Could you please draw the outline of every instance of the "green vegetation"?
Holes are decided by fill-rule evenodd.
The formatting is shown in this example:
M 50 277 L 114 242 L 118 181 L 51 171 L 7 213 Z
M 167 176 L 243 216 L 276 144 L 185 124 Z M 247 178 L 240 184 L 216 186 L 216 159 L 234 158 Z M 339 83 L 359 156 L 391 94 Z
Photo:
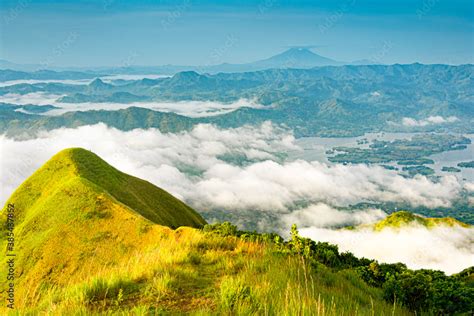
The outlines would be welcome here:
M 474 161 L 470 161 L 468 162 L 462 162 L 457 164 L 458 167 L 465 168 L 474 168 Z
M 430 176 L 435 174 L 435 171 L 431 168 L 424 166 L 412 166 L 408 167 L 404 167 L 403 166 L 402 171 L 407 171 L 410 176 L 414 176 L 418 174 L 426 176 Z
M 440 271 L 426 270 L 418 270 L 414 271 L 406 268 L 405 264 L 381 264 L 376 261 L 363 258 L 359 259 L 349 253 L 339 253 L 337 246 L 300 237 L 294 224 L 292 228 L 291 239 L 287 242 L 283 242 L 281 238 L 274 234 L 260 234 L 238 231 L 228 223 L 205 225 L 205 231 L 212 231 L 223 236 L 234 235 L 246 240 L 262 240 L 276 245 L 281 253 L 301 256 L 303 264 L 308 264 L 309 270 L 321 272 L 327 269 L 350 275 L 353 281 L 360 279 L 364 280 L 367 285 L 382 289 L 384 299 L 394 304 L 401 304 L 415 313 L 440 314 L 457 314 L 464 313 L 468 314 L 474 310 L 473 267 L 453 276 L 447 276 Z M 422 219 L 417 215 L 412 216 L 407 212 L 398 212 L 388 219 L 391 225 L 398 225 L 415 221 L 430 227 L 443 224 L 454 225 L 463 224 L 451 219 Z M 391 314 L 397 314 L 393 310 Z
M 92 95 L 77 93 L 72 96 L 66 96 L 62 97 L 57 101 L 67 103 L 74 103 L 97 102 L 107 102 L 126 103 L 139 102 L 150 101 L 150 98 L 146 96 L 138 96 L 128 92 L 116 92 L 112 94 L 104 96 L 102 95 Z
M 87 72 L 67 71 L 63 71 L 59 72 L 48 70 L 39 70 L 32 72 L 17 71 L 8 69 L 0 69 L 0 81 L 23 80 L 50 80 L 83 79 L 92 79 L 98 76 L 98 74 L 91 73 Z
M 462 171 L 460 169 L 455 167 L 451 167 L 443 166 L 441 170 L 441 171 L 446 172 L 448 172 L 457 173 Z
M 413 165 L 434 164 L 433 160 L 425 158 L 430 155 L 447 151 L 456 150 L 462 150 L 468 148 L 465 146 L 471 143 L 470 139 L 459 135 L 449 134 L 425 134 L 413 136 L 411 139 L 402 139 L 391 141 L 392 142 L 375 140 L 370 144 L 368 149 L 353 147 L 335 147 L 330 153 L 334 154 L 328 158 L 331 162 L 342 163 L 384 163 L 396 161 L 401 165 Z M 415 166 L 417 167 L 404 167 L 404 170 L 430 174 L 427 167 Z
M 472 96 L 468 94 L 473 65 L 452 66 L 411 64 L 413 65 L 319 67 L 312 69 L 271 69 L 262 71 L 239 73 L 200 74 L 190 71 L 178 73 L 170 78 L 136 80 L 115 85 L 96 80 L 88 85 L 42 84 L 0 87 L 0 95 L 11 93 L 22 94 L 37 92 L 51 94 L 66 95 L 61 101 L 74 102 L 129 102 L 149 100 L 154 101 L 177 101 L 190 100 L 231 102 L 242 99 L 252 100 L 268 107 L 260 109 L 242 108 L 227 114 L 192 120 L 193 124 L 207 122 L 226 128 L 259 123 L 270 120 L 277 124 L 284 124 L 294 131 L 296 137 L 309 136 L 330 136 L 341 137 L 362 135 L 367 132 L 390 131 L 412 132 L 425 131 L 469 133 L 474 131 L 471 121 L 474 116 L 472 106 Z M 139 121 L 125 122 L 129 120 L 130 111 L 113 111 L 115 119 L 110 119 L 105 115 L 90 110 L 78 116 L 65 114 L 55 119 L 33 116 L 12 118 L 8 117 L 0 121 L 0 131 L 49 129 L 58 127 L 71 127 L 102 122 L 120 129 L 127 129 L 134 123 L 134 128 L 156 127 L 165 130 L 170 127 L 162 122 L 168 118 L 162 115 L 151 116 L 148 109 Z M 399 123 L 406 117 L 422 121 L 430 116 L 455 117 L 459 119 L 453 122 L 421 126 L 407 126 Z M 178 124 L 174 128 L 183 128 L 185 124 Z M 180 117 L 183 122 L 187 119 Z
M 30 290 L 25 293 L 27 285 L 23 281 L 32 273 L 28 270 L 18 278 L 18 302 L 18 312 L 22 314 L 48 313 L 54 315 L 66 315 L 78 313 L 82 315 L 99 314 L 136 315 L 139 310 L 143 314 L 183 313 L 198 314 L 233 314 L 238 315 L 261 314 L 308 315 L 316 313 L 323 315 L 352 315 L 356 310 L 359 315 L 388 314 L 409 315 L 408 310 L 397 303 L 393 304 L 383 301 L 383 290 L 366 284 L 355 271 L 333 269 L 322 264 L 312 263 L 278 239 L 276 243 L 263 236 L 252 234 L 222 236 L 208 228 L 205 232 L 190 228 L 181 228 L 175 231 L 159 226 L 155 226 L 141 236 L 145 242 L 134 244 L 135 248 L 112 261 L 105 252 L 94 254 L 95 263 L 82 269 L 57 271 L 52 265 L 53 273 L 30 283 Z M 63 257 L 56 260 L 65 262 L 66 266 L 76 259 L 73 253 L 72 260 Z M 86 246 L 78 243 L 77 248 Z M 43 270 L 51 267 L 42 265 Z M 113 248 L 108 250 L 115 254 Z
M 156 128 L 163 132 L 177 132 L 189 130 L 199 122 L 193 119 L 172 113 L 166 113 L 134 107 L 125 110 L 111 111 L 101 110 L 97 111 L 77 112 L 69 112 L 59 116 L 49 116 L 31 115 L 23 113 L 0 109 L 0 132 L 6 132 L 7 135 L 13 137 L 26 134 L 32 135 L 39 130 L 50 130 L 65 127 L 75 127 L 87 125 L 92 125 L 101 122 L 113 127 L 123 130 L 130 130 L 138 128 Z
M 435 314 L 468 313 L 474 309 L 472 270 L 449 277 L 438 271 L 411 271 L 401 264 L 387 265 L 366 259 L 359 259 L 350 253 L 339 253 L 337 246 L 301 238 L 295 226 L 288 241 L 275 234 L 262 234 L 240 231 L 230 223 L 206 225 L 202 228 L 180 227 L 175 230 L 169 228 L 181 225 L 201 226 L 205 222 L 186 205 L 148 183 L 121 173 L 93 154 L 83 149 L 68 149 L 57 154 L 18 188 L 6 204 L 14 204 L 15 220 L 15 278 L 16 311 L 10 314 L 33 315 L 157 315 L 169 313 L 249 315 L 253 314 L 276 315 L 406 315 L 423 312 Z M 6 275 L 7 257 L 0 258 L 0 275 Z M 6 211 L 0 213 L 0 220 L 6 223 Z M 0 248 L 5 249 L 7 240 L 1 239 Z M 7 227 L 1 225 L 0 233 L 5 236 Z M 0 313 L 8 313 L 6 306 L 0 306 Z M 6 283 L 1 283 L 0 291 L 5 291 Z
M 406 210 L 412 213 L 420 214 L 426 217 L 442 218 L 443 217 L 451 217 L 468 224 L 474 225 L 474 207 L 469 201 L 470 197 L 474 196 L 474 194 L 465 191 L 460 193 L 460 197 L 452 202 L 452 205 L 443 207 L 436 207 L 414 206 L 409 203 L 397 202 L 371 203 L 358 203 L 350 208 L 355 209 L 362 210 L 370 208 L 378 208 L 389 214 L 394 212 L 394 210 Z
M 203 218 L 188 206 L 161 189 L 148 182 L 121 172 L 108 164 L 95 154 L 87 150 L 79 148 L 70 148 L 62 151 L 52 158 L 20 186 L 10 199 L 23 214 L 29 213 L 31 217 L 34 210 L 40 206 L 43 213 L 45 203 L 50 203 L 49 207 L 54 210 L 60 207 L 63 200 L 54 194 L 62 195 L 66 191 L 72 198 L 76 197 L 75 202 L 89 208 L 84 216 L 99 216 L 101 209 L 100 205 L 104 199 L 109 199 L 117 202 L 155 223 L 171 227 L 188 226 L 198 227 L 205 224 Z M 94 194 L 105 198 L 87 200 L 86 196 Z M 81 209 L 71 209 L 70 212 L 79 211 Z M 86 192 L 80 192 L 83 187 Z M 46 214 L 37 214 L 37 216 Z
M 434 164 L 434 162 L 432 159 L 422 158 L 418 158 L 416 159 L 409 159 L 398 161 L 398 164 L 401 165 L 419 165 L 430 164 Z
M 397 167 L 389 165 L 381 165 L 382 167 L 388 170 L 392 170 L 397 171 L 399 170 Z
M 419 225 L 430 228 L 439 226 L 443 225 L 452 227 L 455 226 L 468 227 L 470 226 L 451 217 L 439 218 L 428 218 L 405 211 L 400 211 L 393 213 L 377 223 L 373 225 L 374 230 L 380 231 L 387 228 L 400 228 L 409 225 Z

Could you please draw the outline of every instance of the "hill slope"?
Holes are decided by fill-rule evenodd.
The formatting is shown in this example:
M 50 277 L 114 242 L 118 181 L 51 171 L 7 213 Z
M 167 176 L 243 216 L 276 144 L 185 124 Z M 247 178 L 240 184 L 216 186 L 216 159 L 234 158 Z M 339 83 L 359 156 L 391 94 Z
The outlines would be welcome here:
M 13 232 L 15 240 L 11 253 L 15 254 L 16 293 L 18 306 L 38 299 L 39 291 L 81 280 L 93 271 L 109 266 L 113 266 L 125 259 L 129 259 L 137 250 L 137 245 L 144 249 L 172 232 L 168 227 L 188 226 L 199 227 L 205 224 L 203 218 L 192 209 L 166 192 L 145 181 L 128 175 L 119 171 L 91 152 L 79 148 L 65 149 L 57 154 L 39 169 L 16 190 L 7 202 L 5 209 L 12 209 L 14 227 Z M 1 263 L 1 270 L 5 275 L 6 261 L 12 257 L 2 256 Z M 1 236 L 6 236 L 8 227 L 2 224 L 0 230 Z M 0 213 L 2 223 L 7 222 L 7 211 Z M 6 239 L 2 239 L 0 243 L 1 249 L 6 249 Z
M 310 314 L 317 310 L 323 315 L 330 314 L 348 315 L 357 310 L 361 315 L 397 313 L 406 314 L 406 309 L 384 302 L 382 290 L 365 284 L 353 271 L 334 271 L 323 265 L 309 266 L 299 255 L 283 244 L 281 237 L 241 234 L 229 225 L 216 226 L 221 233 L 214 233 L 215 225 L 205 231 L 185 226 L 175 230 L 157 223 L 172 226 L 184 225 L 201 226 L 204 222 L 197 213 L 165 192 L 144 181 L 127 175 L 115 169 L 94 154 L 83 149 L 66 149 L 56 155 L 21 185 L 11 197 L 0 215 L 0 222 L 7 223 L 7 214 L 14 214 L 14 246 L 8 251 L 6 238 L 1 239 L 0 275 L 4 278 L 8 274 L 10 254 L 14 254 L 14 272 L 15 306 L 17 314 L 80 315 L 146 315 L 189 312 L 203 314 L 276 314 L 284 310 L 286 314 Z M 4 281 L 0 285 L 0 295 L 3 300 L 9 285 Z M 0 235 L 6 236 L 11 226 L 1 224 Z M 2 303 L 0 314 L 7 314 L 8 308 Z
M 468 227 L 469 225 L 450 217 L 440 218 L 429 218 L 425 217 L 405 211 L 399 211 L 391 214 L 382 220 L 373 225 L 374 230 L 380 231 L 386 228 L 401 228 L 405 226 L 414 225 L 418 225 L 423 226 L 429 228 L 440 226 L 445 226 L 454 227 L 452 226 Z
M 19 187 L 10 199 L 8 203 L 15 203 L 19 217 L 30 219 L 36 211 L 41 215 L 46 215 L 45 204 L 51 202 L 51 207 L 54 212 L 56 208 L 62 208 L 61 203 L 68 203 L 72 200 L 83 203 L 85 208 L 81 209 L 69 209 L 68 212 L 79 211 L 86 212 L 96 212 L 98 208 L 97 196 L 102 196 L 115 203 L 121 203 L 124 208 L 129 209 L 141 215 L 154 223 L 175 228 L 181 226 L 189 226 L 198 227 L 205 224 L 204 219 L 188 206 L 161 189 L 145 181 L 123 173 L 108 164 L 98 156 L 89 151 L 78 148 L 70 148 L 62 151 L 52 158 Z M 69 192 L 70 199 L 57 199 L 65 192 Z M 86 195 L 80 195 L 80 189 L 90 193 L 92 198 L 88 199 Z

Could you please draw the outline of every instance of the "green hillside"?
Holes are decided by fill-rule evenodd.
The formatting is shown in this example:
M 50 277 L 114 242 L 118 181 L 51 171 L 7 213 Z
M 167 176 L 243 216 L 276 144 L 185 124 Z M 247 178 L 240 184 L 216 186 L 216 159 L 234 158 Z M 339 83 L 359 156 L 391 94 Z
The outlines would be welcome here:
M 74 202 L 73 208 L 69 209 L 67 213 L 80 212 L 87 216 L 94 216 L 100 213 L 100 201 L 104 199 L 112 200 L 137 213 L 154 223 L 175 228 L 181 226 L 199 227 L 205 224 L 204 219 L 188 206 L 161 189 L 148 182 L 126 174 L 114 168 L 92 152 L 79 148 L 70 148 L 62 151 L 53 157 L 18 188 L 9 201 L 9 203 L 15 203 L 20 218 L 26 217 L 24 223 L 34 217 L 44 216 L 65 207 L 61 204 Z M 49 211 L 45 211 L 45 205 L 48 205 Z M 101 200 L 96 196 L 104 196 Z M 67 197 L 63 196 L 67 191 Z M 61 215 L 67 215 L 63 211 Z
M 413 271 L 400 264 L 389 265 L 339 252 L 337 246 L 313 241 L 299 236 L 296 227 L 292 228 L 290 240 L 286 241 L 276 234 L 262 234 L 240 231 L 229 223 L 206 225 L 203 219 L 189 207 L 151 184 L 118 171 L 94 154 L 83 149 L 67 149 L 56 155 L 21 185 L 9 199 L 0 215 L 0 234 L 14 236 L 13 247 L 5 237 L 1 239 L 0 275 L 4 280 L 9 273 L 8 254 L 14 254 L 14 274 L 15 310 L 11 310 L 4 304 L 0 305 L 0 314 L 23 315 L 160 315 L 164 314 L 233 315 L 408 315 L 419 312 L 448 314 L 473 311 L 472 268 L 454 276 L 445 276 L 442 272 L 426 270 Z M 0 289 L 2 300 L 10 287 L 7 282 L 1 282 Z M 13 222 L 7 220 L 8 214 L 13 214 Z
M 410 225 L 419 225 L 430 228 L 443 225 L 452 227 L 454 226 L 469 227 L 469 225 L 450 217 L 440 218 L 429 218 L 418 215 L 410 212 L 404 211 L 399 211 L 391 214 L 382 220 L 373 225 L 374 229 L 378 231 L 382 230 L 386 228 L 399 228 Z
M 470 92 L 473 65 L 461 65 L 457 66 L 412 64 L 408 65 L 382 65 L 327 67 L 319 67 L 311 69 L 272 69 L 242 73 L 199 74 L 191 71 L 179 73 L 169 78 L 137 80 L 121 84 L 106 84 L 98 79 L 87 85 L 71 85 L 50 83 L 31 85 L 23 84 L 0 87 L 0 95 L 38 93 L 65 95 L 60 100 L 74 103 L 89 102 L 103 102 L 126 103 L 142 101 L 172 102 L 197 100 L 202 101 L 215 101 L 227 103 L 245 99 L 268 106 L 264 108 L 242 108 L 220 115 L 193 119 L 169 113 L 158 113 L 153 110 L 128 109 L 115 111 L 82 111 L 55 116 L 41 115 L 21 115 L 12 109 L 0 111 L 0 130 L 14 136 L 21 133 L 65 127 L 74 127 L 102 122 L 110 126 L 123 130 L 152 127 L 159 128 L 162 132 L 186 130 L 198 123 L 212 123 L 222 127 L 233 127 L 258 124 L 270 120 L 276 124 L 283 124 L 293 130 L 296 137 L 314 136 L 331 137 L 360 136 L 368 132 L 443 132 L 468 134 L 474 132 L 472 121 L 474 114 Z M 457 121 L 444 124 L 429 124 L 425 126 L 408 126 L 401 124 L 388 124 L 402 121 L 405 117 L 422 120 L 431 116 L 456 117 Z

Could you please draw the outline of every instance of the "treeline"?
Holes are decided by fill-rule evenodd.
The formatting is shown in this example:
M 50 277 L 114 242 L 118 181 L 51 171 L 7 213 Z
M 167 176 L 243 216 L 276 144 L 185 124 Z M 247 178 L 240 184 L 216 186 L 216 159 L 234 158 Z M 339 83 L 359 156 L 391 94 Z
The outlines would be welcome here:
M 465 314 L 471 316 L 474 312 L 474 267 L 469 268 L 455 275 L 448 276 L 440 271 L 423 269 L 419 270 L 410 270 L 403 263 L 390 264 L 378 263 L 377 261 L 364 258 L 358 258 L 349 252 L 340 252 L 337 246 L 324 242 L 316 242 L 308 238 L 304 238 L 299 235 L 296 225 L 291 227 L 291 239 L 286 241 L 276 233 L 262 233 L 241 231 L 235 226 L 228 222 L 214 224 L 205 225 L 203 230 L 208 233 L 217 234 L 221 236 L 233 236 L 247 240 L 272 244 L 277 252 L 284 254 L 299 255 L 303 261 L 317 271 L 319 265 L 323 265 L 335 270 L 341 270 L 348 269 L 356 271 L 357 275 L 368 284 L 383 289 L 384 300 L 402 305 L 417 313 L 425 313 L 439 315 Z

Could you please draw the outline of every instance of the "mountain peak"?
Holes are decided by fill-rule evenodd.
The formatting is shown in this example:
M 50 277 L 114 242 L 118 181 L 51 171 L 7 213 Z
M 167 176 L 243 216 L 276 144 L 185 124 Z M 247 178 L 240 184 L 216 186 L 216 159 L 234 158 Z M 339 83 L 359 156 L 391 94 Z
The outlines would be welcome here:
M 263 67 L 268 68 L 308 68 L 320 66 L 335 65 L 341 64 L 340 62 L 333 60 L 317 54 L 307 48 L 303 47 L 293 47 L 283 52 L 264 60 L 259 61 L 254 63 L 255 66 Z
M 405 226 L 416 225 L 423 226 L 429 228 L 440 226 L 454 226 L 467 227 L 470 226 L 451 217 L 439 218 L 430 218 L 426 217 L 406 211 L 399 211 L 391 214 L 379 222 L 374 225 L 374 230 L 380 231 L 386 228 L 401 228 Z
M 91 151 L 81 148 L 68 148 L 56 154 L 20 186 L 9 199 L 18 206 L 19 212 L 30 218 L 29 212 L 43 212 L 48 213 L 57 211 L 70 212 L 81 212 L 87 209 L 95 209 L 97 196 L 104 195 L 113 203 L 119 203 L 134 214 L 157 224 L 171 227 L 188 226 L 198 227 L 206 223 L 201 216 L 188 206 L 165 191 L 148 182 L 126 174 L 116 169 Z M 75 210 L 65 206 L 70 200 L 80 199 L 84 207 Z M 53 209 L 44 207 L 45 199 L 54 204 Z
M 201 75 L 195 71 L 183 71 L 175 74 L 172 78 L 177 79 L 195 79 L 201 77 Z
M 319 55 L 315 53 L 308 48 L 300 47 L 292 47 L 281 53 L 282 54 L 287 54 L 303 56 L 304 55 L 319 56 Z
M 89 86 L 92 87 L 96 88 L 103 87 L 107 87 L 108 85 L 99 78 L 95 78 L 92 82 L 89 83 Z

